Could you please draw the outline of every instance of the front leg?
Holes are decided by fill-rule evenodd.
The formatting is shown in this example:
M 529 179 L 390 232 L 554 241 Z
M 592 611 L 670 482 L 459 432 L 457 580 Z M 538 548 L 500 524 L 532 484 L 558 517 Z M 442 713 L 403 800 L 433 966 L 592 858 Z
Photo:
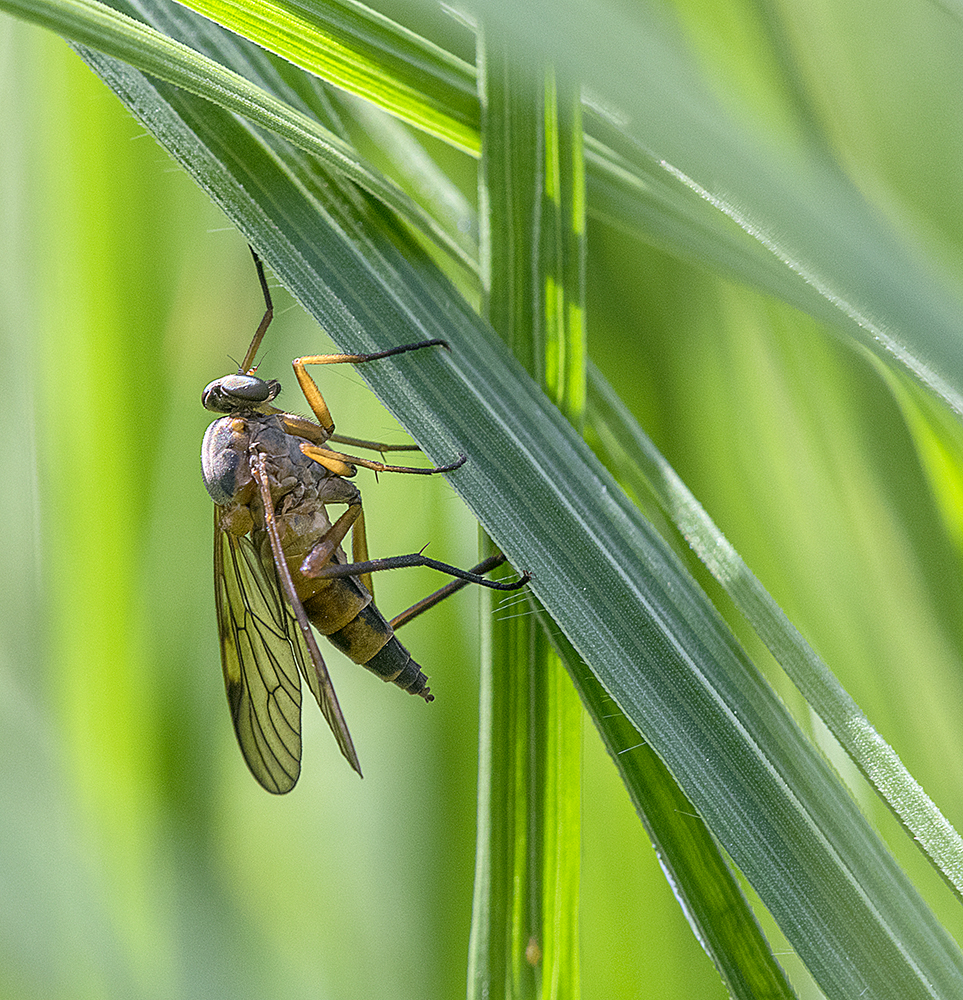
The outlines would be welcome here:
M 327 405 L 318 387 L 306 370 L 306 365 L 315 364 L 337 364 L 346 363 L 356 365 L 393 356 L 431 346 L 449 347 L 442 339 L 433 339 L 411 344 L 403 345 L 383 351 L 369 354 L 337 354 L 306 356 L 295 359 L 292 364 L 301 389 L 319 423 L 330 436 L 334 430 L 334 422 Z

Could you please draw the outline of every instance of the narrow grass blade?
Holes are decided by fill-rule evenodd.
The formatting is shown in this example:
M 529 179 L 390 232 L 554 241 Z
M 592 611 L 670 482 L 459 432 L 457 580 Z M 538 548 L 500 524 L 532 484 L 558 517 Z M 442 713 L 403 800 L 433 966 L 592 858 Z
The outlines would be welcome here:
M 184 4 L 326 81 L 372 103 L 449 144 L 478 157 L 478 106 L 474 68 L 368 7 L 354 1 L 293 3 L 282 0 L 254 3 L 217 0 L 189 0 Z
M 493 603 L 491 676 L 486 678 L 479 809 L 479 843 L 469 983 L 469 995 L 578 997 L 578 895 L 580 795 L 580 714 L 578 700 L 544 632 L 530 615 L 505 614 Z M 488 206 L 483 227 L 484 271 L 488 276 L 487 314 L 496 329 L 576 422 L 580 421 L 584 400 L 584 177 L 578 97 L 570 90 L 560 100 L 552 70 L 520 70 L 508 64 L 498 44 L 487 41 L 484 61 L 484 157 L 481 201 Z M 532 143 L 518 144 L 517 134 L 531 135 Z

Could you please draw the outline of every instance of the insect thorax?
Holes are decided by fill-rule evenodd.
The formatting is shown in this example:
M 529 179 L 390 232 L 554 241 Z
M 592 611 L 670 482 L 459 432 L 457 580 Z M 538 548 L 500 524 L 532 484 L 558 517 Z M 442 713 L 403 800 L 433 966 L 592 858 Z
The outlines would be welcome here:
M 330 474 L 324 468 L 304 456 L 300 450 L 300 444 L 307 443 L 303 438 L 288 434 L 279 416 L 251 413 L 234 413 L 214 421 L 205 434 L 202 450 L 202 466 L 206 488 L 214 501 L 222 506 L 234 503 L 247 503 L 254 499 L 254 483 L 250 464 L 253 457 L 260 454 L 266 455 L 272 495 L 276 503 L 285 495 L 298 488 L 306 495 L 319 495 L 324 491 L 321 485 Z
M 221 508 L 221 528 L 239 536 L 253 529 L 264 529 L 264 514 L 260 496 L 251 472 L 251 463 L 256 455 L 267 456 L 266 471 L 283 548 L 292 559 L 305 556 L 317 539 L 329 529 L 330 522 L 324 505 L 360 503 L 360 493 L 351 482 L 334 474 L 302 453 L 299 446 L 307 440 L 287 432 L 281 417 L 252 413 L 238 413 L 218 419 L 207 429 L 202 450 L 202 462 L 205 484 L 211 497 Z

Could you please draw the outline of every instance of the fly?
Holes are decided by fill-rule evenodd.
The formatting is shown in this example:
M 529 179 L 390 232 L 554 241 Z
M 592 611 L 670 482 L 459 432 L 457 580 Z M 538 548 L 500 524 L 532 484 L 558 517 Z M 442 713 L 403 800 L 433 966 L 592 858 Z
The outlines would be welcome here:
M 416 554 L 369 561 L 361 494 L 351 481 L 359 466 L 379 472 L 435 474 L 453 471 L 465 462 L 464 456 L 446 467 L 410 468 L 355 457 L 330 449 L 331 442 L 379 451 L 418 450 L 413 446 L 392 446 L 335 435 L 330 411 L 305 366 L 316 364 L 359 364 L 430 347 L 448 347 L 443 340 L 429 340 L 367 355 L 336 354 L 301 357 L 292 364 L 315 421 L 278 409 L 272 404 L 280 391 L 280 383 L 255 376 L 254 358 L 274 313 L 261 259 L 252 250 L 266 310 L 238 372 L 210 383 L 201 395 L 204 407 L 222 415 L 206 431 L 201 451 L 205 486 L 215 504 L 214 558 L 215 596 L 222 665 L 230 711 L 240 749 L 253 775 L 268 792 L 283 793 L 293 788 L 299 776 L 301 753 L 301 677 L 305 681 L 350 765 L 361 775 L 357 754 L 311 625 L 358 664 L 426 701 L 433 700 L 425 675 L 393 631 L 470 581 L 499 590 L 517 590 L 529 577 L 506 583 L 487 580 L 480 575 L 505 560 L 498 555 L 467 572 Z M 430 566 L 459 578 L 389 622 L 373 604 L 371 572 L 415 564 Z M 333 522 L 327 514 L 328 505 L 346 505 L 346 510 Z M 352 562 L 348 561 L 341 544 L 351 530 Z

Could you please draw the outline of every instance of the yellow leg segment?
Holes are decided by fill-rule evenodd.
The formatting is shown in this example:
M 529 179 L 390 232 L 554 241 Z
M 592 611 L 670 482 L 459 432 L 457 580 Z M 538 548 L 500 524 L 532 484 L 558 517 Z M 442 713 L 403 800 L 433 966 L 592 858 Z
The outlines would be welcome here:
M 295 374 L 304 395 L 322 427 L 330 433 L 334 428 L 334 421 L 320 391 L 304 366 L 315 364 L 360 364 L 431 346 L 448 346 L 443 340 L 435 339 L 412 344 L 402 345 L 385 351 L 368 354 L 336 354 L 305 356 L 293 360 Z

